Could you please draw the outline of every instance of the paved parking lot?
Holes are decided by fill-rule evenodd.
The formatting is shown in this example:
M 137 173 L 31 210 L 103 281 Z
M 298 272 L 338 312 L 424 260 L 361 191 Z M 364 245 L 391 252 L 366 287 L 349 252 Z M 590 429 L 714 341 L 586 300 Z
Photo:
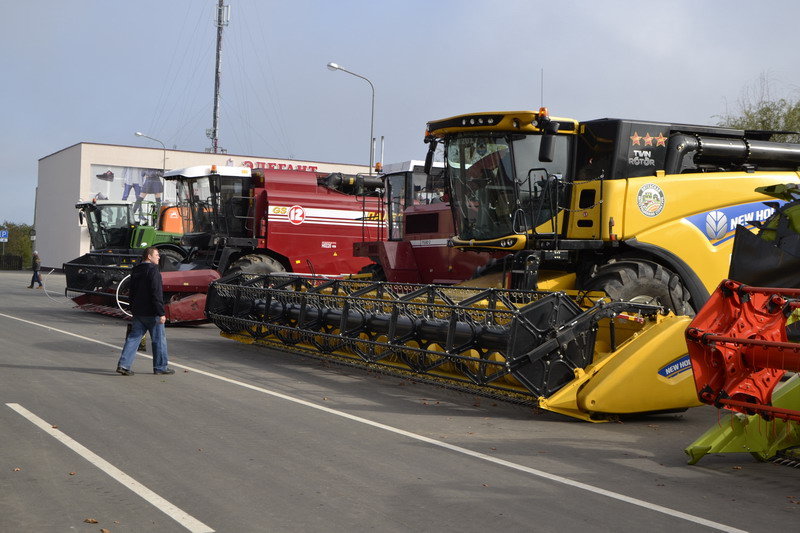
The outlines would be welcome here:
M 530 409 L 235 342 L 220 337 L 214 325 L 167 328 L 174 376 L 155 376 L 146 353 L 136 358 L 135 376 L 123 377 L 114 372 L 126 327 L 123 321 L 74 309 L 63 296 L 64 280 L 58 273 L 46 277 L 47 291 L 26 289 L 30 273 L 0 272 L 0 482 L 0 531 L 156 532 L 249 531 L 303 532 L 404 531 L 612 531 L 616 532 L 733 531 L 795 531 L 800 515 L 799 470 L 754 461 L 749 455 L 710 456 L 690 467 L 682 449 L 718 420 L 716 410 L 705 407 L 683 413 L 594 425 Z

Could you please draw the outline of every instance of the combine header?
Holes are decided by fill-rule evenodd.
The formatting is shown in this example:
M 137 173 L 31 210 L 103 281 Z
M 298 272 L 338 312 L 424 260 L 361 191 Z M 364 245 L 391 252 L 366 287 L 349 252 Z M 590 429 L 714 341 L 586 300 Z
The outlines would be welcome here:
M 783 383 L 786 372 L 800 372 L 800 344 L 788 341 L 787 322 L 795 319 L 800 306 L 800 289 L 753 288 L 731 280 L 725 280 L 687 329 L 686 334 L 698 396 L 704 403 L 734 412 L 723 417 L 718 426 L 713 427 L 685 450 L 690 457 L 690 464 L 696 464 L 705 454 L 748 452 L 761 461 L 780 455 L 786 458 L 793 456 L 788 450 L 800 446 L 800 377 L 796 374 Z M 800 453 L 790 460 L 800 462 Z
M 686 328 L 687 317 L 664 316 L 662 307 L 601 299 L 592 305 L 588 296 L 570 296 L 562 292 L 521 291 L 312 278 L 277 274 L 262 276 L 240 274 L 211 284 L 205 312 L 228 338 L 395 370 L 421 379 L 537 404 L 541 408 L 595 422 L 633 412 L 657 412 L 683 410 L 696 404 L 685 355 L 685 346 L 678 334 Z M 624 360 L 624 368 L 614 373 L 620 381 L 584 386 L 589 379 L 617 367 Z M 645 345 L 657 341 L 662 347 L 658 358 L 643 357 Z M 633 378 L 637 386 L 620 389 L 617 385 Z M 616 363 L 610 364 L 607 354 L 616 354 Z M 670 335 L 679 342 L 669 344 Z M 661 394 L 652 394 L 654 386 Z

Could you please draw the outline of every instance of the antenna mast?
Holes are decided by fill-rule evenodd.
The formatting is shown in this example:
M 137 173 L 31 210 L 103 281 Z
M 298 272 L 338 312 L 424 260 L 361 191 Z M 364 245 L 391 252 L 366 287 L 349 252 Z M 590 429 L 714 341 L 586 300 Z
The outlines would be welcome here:
M 215 76 L 214 103 L 212 128 L 206 131 L 206 135 L 211 139 L 212 144 L 211 148 L 205 151 L 215 153 L 225 153 L 228 151 L 218 147 L 219 122 L 221 62 L 222 44 L 223 27 L 228 25 L 230 18 L 230 5 L 224 5 L 224 0 L 219 0 L 217 7 L 216 25 L 217 29 L 216 63 Z
M 544 71 L 543 66 L 540 71 L 540 94 L 541 102 L 540 107 L 544 107 Z

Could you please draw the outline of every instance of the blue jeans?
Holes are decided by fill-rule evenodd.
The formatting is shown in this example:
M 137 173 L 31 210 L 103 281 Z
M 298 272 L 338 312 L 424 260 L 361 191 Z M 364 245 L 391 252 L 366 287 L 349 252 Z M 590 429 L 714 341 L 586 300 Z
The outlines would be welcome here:
M 134 193 L 134 197 L 137 198 L 139 197 L 141 190 L 140 184 L 124 184 L 124 188 L 122 197 L 122 201 L 126 201 L 129 194 L 133 187 Z
M 140 342 L 146 332 L 150 333 L 151 341 L 151 345 L 153 352 L 153 367 L 154 371 L 160 371 L 165 370 L 168 366 L 168 358 L 166 337 L 164 324 L 160 324 L 159 317 L 151 316 L 133 316 L 131 323 L 131 330 L 125 341 L 121 356 L 117 366 L 130 370 L 135 358 Z

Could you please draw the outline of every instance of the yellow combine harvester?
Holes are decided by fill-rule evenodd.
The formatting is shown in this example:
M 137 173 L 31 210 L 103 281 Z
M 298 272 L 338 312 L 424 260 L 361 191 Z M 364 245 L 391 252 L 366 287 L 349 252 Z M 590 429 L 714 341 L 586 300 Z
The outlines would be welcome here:
M 769 141 L 771 132 L 615 119 L 584 121 L 550 118 L 545 110 L 536 111 L 465 114 L 427 124 L 428 167 L 443 144 L 445 199 L 450 205 L 456 229 L 450 244 L 457 249 L 504 254 L 477 278 L 458 286 L 416 285 L 269 276 L 231 278 L 214 283 L 206 313 L 226 334 L 240 340 L 278 345 L 402 369 L 415 374 L 486 390 L 514 393 L 534 401 L 542 408 L 589 420 L 603 420 L 616 415 L 682 410 L 698 404 L 683 334 L 693 313 L 705 303 L 711 291 L 727 273 L 735 227 L 760 223 L 775 212 L 754 189 L 763 186 L 800 181 L 800 145 Z

